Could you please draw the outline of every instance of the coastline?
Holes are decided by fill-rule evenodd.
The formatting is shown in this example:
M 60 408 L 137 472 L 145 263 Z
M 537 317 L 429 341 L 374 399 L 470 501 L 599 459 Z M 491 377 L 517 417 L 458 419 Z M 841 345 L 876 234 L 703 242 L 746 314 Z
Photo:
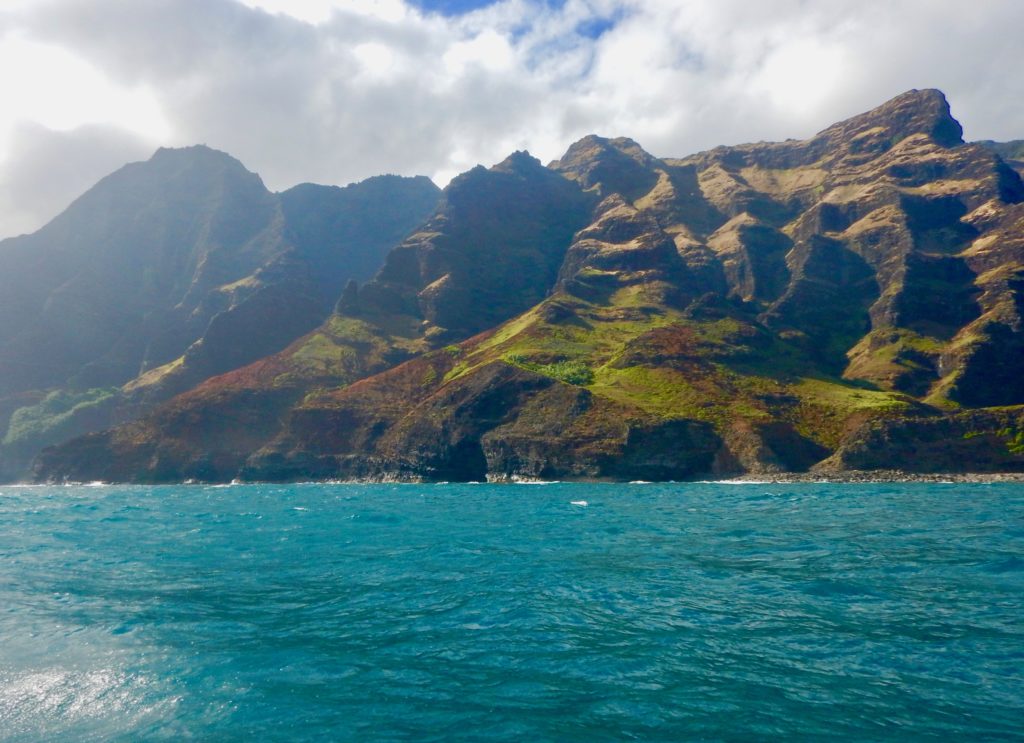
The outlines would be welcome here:
M 813 472 L 764 473 L 758 474 L 749 473 L 731 478 L 725 482 L 813 483 L 851 484 L 858 483 L 980 483 L 1024 483 L 1024 472 L 962 473 L 917 473 L 900 470 L 848 470 L 825 473 Z
M 826 484 L 915 483 L 964 484 L 1024 483 L 1024 472 L 960 473 L 917 473 L 900 470 L 845 470 L 830 472 L 767 472 L 724 475 L 716 479 L 705 477 L 688 480 L 643 481 L 635 480 L 612 480 L 601 478 L 564 478 L 553 480 L 518 478 L 496 478 L 485 481 L 434 481 L 425 479 L 388 477 L 359 479 L 254 480 L 210 481 L 195 480 L 150 482 L 144 483 L 118 481 L 12 482 L 0 484 L 15 487 L 31 487 L 64 486 L 95 487 L 119 485 L 148 485 L 215 486 L 277 484 L 365 485 L 374 484 L 503 484 L 508 485 L 581 484 L 596 483 L 625 485 L 630 484 L 700 483 L 711 484 L 789 484 L 819 483 Z

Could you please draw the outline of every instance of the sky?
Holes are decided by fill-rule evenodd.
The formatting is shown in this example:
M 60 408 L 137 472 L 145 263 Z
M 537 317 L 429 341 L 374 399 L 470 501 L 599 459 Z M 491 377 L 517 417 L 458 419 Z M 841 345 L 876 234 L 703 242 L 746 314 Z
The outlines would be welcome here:
M 1024 2 L 1013 0 L 758 0 L 148 0 L 0 0 L 0 238 L 37 229 L 103 176 L 130 161 L 147 159 L 158 146 L 210 145 L 236 156 L 276 191 L 306 181 L 342 185 L 377 174 L 428 175 L 440 185 L 477 164 L 491 165 L 515 150 L 526 149 L 545 162 L 560 156 L 572 142 L 589 133 L 631 137 L 656 156 L 682 156 L 721 144 L 804 137 L 912 88 L 943 89 L 968 139 L 1024 139 Z

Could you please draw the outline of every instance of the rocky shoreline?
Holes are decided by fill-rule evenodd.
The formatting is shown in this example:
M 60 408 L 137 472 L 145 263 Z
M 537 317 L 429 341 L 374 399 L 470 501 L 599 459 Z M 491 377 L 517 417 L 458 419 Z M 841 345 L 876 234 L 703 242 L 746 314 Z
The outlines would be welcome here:
M 849 470 L 832 472 L 811 472 L 744 474 L 727 480 L 731 482 L 811 483 L 1001 483 L 1024 483 L 1024 472 L 960 473 L 917 473 L 898 470 L 872 470 L 856 471 Z
M 713 479 L 697 478 L 690 480 L 617 480 L 605 478 L 570 478 L 549 480 L 518 477 L 489 478 L 485 481 L 438 481 L 413 477 L 387 476 L 347 479 L 328 478 L 324 479 L 266 480 L 257 479 L 231 480 L 231 485 L 249 485 L 286 482 L 313 483 L 333 485 L 390 484 L 469 484 L 536 485 L 563 483 L 585 484 L 589 483 L 618 484 L 681 484 L 694 483 L 739 484 L 747 483 L 784 484 L 822 483 L 837 484 L 903 483 L 962 484 L 1024 483 L 1024 472 L 958 473 L 916 473 L 899 470 L 868 470 L 862 471 L 847 470 L 828 472 L 777 472 L 747 473 Z M 7 483 L 38 487 L 42 484 L 64 485 L 113 484 L 117 482 L 83 482 L 66 480 L 61 482 L 37 483 Z M 189 479 L 181 482 L 161 481 L 162 484 L 199 485 L 229 484 L 223 481 Z

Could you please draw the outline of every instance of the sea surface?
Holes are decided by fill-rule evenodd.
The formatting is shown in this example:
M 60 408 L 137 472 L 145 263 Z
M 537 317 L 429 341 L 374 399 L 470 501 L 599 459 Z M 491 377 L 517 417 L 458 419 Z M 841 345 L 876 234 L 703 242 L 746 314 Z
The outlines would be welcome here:
M 345 741 L 1024 740 L 1024 485 L 1004 484 L 321 485 L 0 487 L 0 741 Z

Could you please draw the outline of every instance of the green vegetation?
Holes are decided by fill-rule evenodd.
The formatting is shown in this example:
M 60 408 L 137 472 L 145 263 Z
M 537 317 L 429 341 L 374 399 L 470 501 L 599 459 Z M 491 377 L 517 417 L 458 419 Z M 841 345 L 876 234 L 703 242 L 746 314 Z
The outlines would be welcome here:
M 993 436 L 1001 439 L 1005 445 L 1008 452 L 1013 455 L 1020 456 L 1024 455 L 1024 426 L 1009 425 L 995 430 L 973 430 L 965 432 L 962 436 L 962 440 L 969 440 L 986 436 Z
M 542 374 L 552 377 L 568 384 L 583 386 L 591 384 L 594 378 L 594 372 L 582 362 L 573 360 L 567 360 L 538 366 L 534 369 Z
M 343 386 L 362 376 L 370 369 L 381 369 L 389 365 L 388 360 L 402 353 L 410 355 L 422 350 L 421 341 L 404 336 L 405 330 L 395 318 L 382 318 L 394 326 L 394 333 L 370 322 L 345 316 L 333 315 L 315 332 L 307 336 L 285 353 L 280 365 L 282 370 L 273 378 L 276 385 L 306 383 L 316 379 L 318 384 L 330 380 L 338 386 Z
M 935 370 L 936 360 L 946 345 L 942 340 L 903 328 L 885 328 L 868 333 L 846 354 L 849 360 L 845 375 L 849 379 L 862 380 L 887 389 L 900 388 L 923 396 L 936 381 Z
M 504 357 L 507 362 L 520 367 L 558 380 L 568 384 L 579 386 L 588 386 L 594 382 L 594 372 L 590 367 L 580 360 L 562 360 L 545 364 L 533 363 L 525 355 L 514 353 Z
M 355 352 L 351 347 L 337 344 L 333 338 L 321 333 L 316 333 L 308 338 L 294 353 L 291 359 L 297 370 L 323 374 L 338 373 L 355 362 Z
M 803 349 L 803 337 L 791 342 L 739 316 L 710 316 L 705 319 L 691 319 L 674 310 L 652 304 L 649 297 L 633 286 L 610 294 L 611 306 L 594 304 L 574 297 L 557 297 L 560 321 L 546 322 L 543 305 L 507 323 L 493 335 L 466 350 L 465 356 L 445 380 L 450 381 L 495 358 L 573 385 L 585 386 L 595 394 L 657 418 L 703 420 L 724 431 L 740 420 L 763 422 L 775 419 L 791 422 L 802 435 L 833 446 L 841 439 L 844 423 L 854 413 L 886 417 L 906 412 L 913 402 L 903 394 L 867 389 L 857 383 L 810 377 L 817 366 Z M 927 345 L 928 339 L 912 339 L 913 345 Z
M 622 368 L 606 367 L 600 369 L 592 388 L 595 393 L 663 418 L 685 418 L 708 419 L 714 405 L 703 392 L 692 384 L 690 379 L 672 370 L 637 366 Z
M 459 377 L 475 368 L 478 365 L 472 364 L 464 360 L 461 360 L 452 367 L 446 374 L 443 379 L 443 383 L 447 383 Z
M 22 446 L 44 441 L 70 431 L 75 421 L 89 414 L 101 416 L 112 408 L 118 399 L 119 392 L 117 388 L 97 388 L 82 392 L 59 390 L 50 393 L 36 405 L 23 407 L 15 411 L 11 417 L 7 432 L 2 441 L 4 446 Z
M 903 395 L 891 392 L 870 390 L 844 385 L 821 379 L 804 379 L 792 389 L 805 400 L 825 404 L 841 412 L 870 411 L 892 413 L 904 412 L 910 407 L 911 401 Z
M 1024 455 L 1024 428 L 1009 427 L 1005 427 L 998 432 L 999 436 L 1004 439 L 1008 450 L 1011 454 L 1018 455 Z
M 178 357 L 172 361 L 157 367 L 151 369 L 132 380 L 122 388 L 125 393 L 130 393 L 146 387 L 158 385 L 164 379 L 182 367 L 185 361 L 184 355 Z

